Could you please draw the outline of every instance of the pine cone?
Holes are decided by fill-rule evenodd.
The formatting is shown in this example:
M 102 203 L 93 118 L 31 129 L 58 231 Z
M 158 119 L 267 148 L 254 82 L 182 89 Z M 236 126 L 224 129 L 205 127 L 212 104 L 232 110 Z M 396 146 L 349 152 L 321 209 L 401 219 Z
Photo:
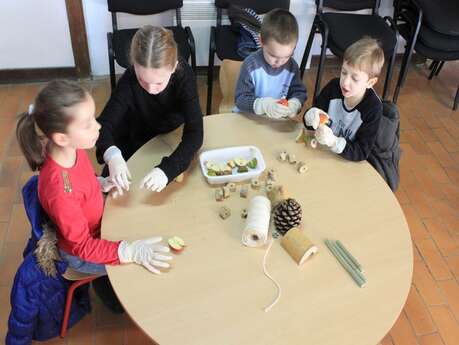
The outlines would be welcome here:
M 288 198 L 277 205 L 274 210 L 273 215 L 274 223 L 277 230 L 283 235 L 289 230 L 294 227 L 298 226 L 301 222 L 302 218 L 302 212 L 301 205 L 294 199 Z

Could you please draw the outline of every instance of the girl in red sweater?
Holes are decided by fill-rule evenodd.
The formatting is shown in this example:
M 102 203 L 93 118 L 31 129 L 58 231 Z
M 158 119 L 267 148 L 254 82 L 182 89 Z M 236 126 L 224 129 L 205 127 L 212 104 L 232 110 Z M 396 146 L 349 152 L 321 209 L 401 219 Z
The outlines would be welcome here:
M 56 227 L 58 246 L 62 259 L 67 261 L 70 267 L 77 271 L 88 273 L 105 274 L 105 264 L 114 265 L 133 262 L 143 266 L 151 272 L 159 274 L 161 268 L 169 267 L 170 256 L 163 254 L 170 251 L 167 247 L 160 244 L 161 236 L 132 242 L 104 240 L 100 238 L 100 228 L 104 205 L 102 191 L 107 192 L 115 185 L 110 179 L 98 179 L 84 149 L 93 148 L 99 136 L 100 126 L 95 118 L 95 106 L 91 95 L 76 83 L 62 80 L 50 82 L 39 94 L 27 113 L 21 115 L 18 122 L 16 132 L 21 149 L 32 171 L 39 171 L 38 194 L 42 207 Z

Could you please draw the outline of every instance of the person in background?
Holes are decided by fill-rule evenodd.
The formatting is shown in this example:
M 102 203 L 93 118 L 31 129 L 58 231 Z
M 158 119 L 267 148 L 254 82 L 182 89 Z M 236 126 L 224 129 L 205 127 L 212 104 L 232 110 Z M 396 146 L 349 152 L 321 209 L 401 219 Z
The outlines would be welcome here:
M 292 56 L 298 40 L 298 25 L 296 19 L 289 11 L 282 9 L 274 9 L 266 14 L 262 23 L 260 35 L 261 41 L 261 49 L 253 53 L 246 58 L 241 66 L 240 73 L 235 92 L 235 112 L 246 112 L 274 119 L 294 119 L 302 107 L 307 97 L 306 89 L 300 77 L 299 68 Z

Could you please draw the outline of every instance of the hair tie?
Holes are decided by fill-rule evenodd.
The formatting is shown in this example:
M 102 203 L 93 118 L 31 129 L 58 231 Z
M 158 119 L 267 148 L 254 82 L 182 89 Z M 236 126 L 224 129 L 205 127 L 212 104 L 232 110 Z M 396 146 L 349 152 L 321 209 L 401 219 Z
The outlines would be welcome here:
M 30 104 L 28 108 L 28 115 L 32 115 L 34 111 L 34 104 Z

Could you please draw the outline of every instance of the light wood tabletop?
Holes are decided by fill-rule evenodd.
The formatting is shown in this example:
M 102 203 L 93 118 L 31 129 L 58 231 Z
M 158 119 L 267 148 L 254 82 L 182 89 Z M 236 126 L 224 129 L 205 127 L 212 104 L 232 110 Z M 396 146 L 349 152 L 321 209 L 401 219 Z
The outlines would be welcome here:
M 248 199 L 241 198 L 237 192 L 222 202 L 215 202 L 214 187 L 207 184 L 196 159 L 186 173 L 182 183 L 172 183 L 159 194 L 137 189 L 142 177 L 165 156 L 172 152 L 181 136 L 179 131 L 153 139 L 142 147 L 128 162 L 133 179 L 129 193 L 120 199 L 107 199 L 102 226 L 102 238 L 134 240 L 159 235 L 166 239 L 174 235 L 182 237 L 188 246 L 174 257 L 172 270 L 157 276 L 136 265 L 108 266 L 108 274 L 116 293 L 127 312 L 143 331 L 161 345 L 278 345 L 282 344 L 341 345 L 376 345 L 391 328 L 403 308 L 411 284 L 413 256 L 409 230 L 398 201 L 377 172 L 366 162 L 349 162 L 326 150 L 314 149 L 295 142 L 298 125 L 290 123 L 273 123 L 234 113 L 204 117 L 205 139 L 201 151 L 232 146 L 253 145 L 261 150 L 268 168 L 276 169 L 279 181 L 303 207 L 303 227 L 307 235 L 319 248 L 319 252 L 299 267 L 275 239 L 267 259 L 267 269 L 283 288 L 281 298 L 269 312 L 263 312 L 276 296 L 276 287 L 263 273 L 262 262 L 266 248 L 249 248 L 242 245 L 241 238 L 245 220 L 241 218 L 240 211 L 247 207 L 251 197 L 262 192 L 250 190 Z M 364 267 L 367 285 L 360 289 L 323 244 L 326 238 L 340 240 Z M 300 175 L 292 165 L 277 160 L 278 153 L 283 149 L 296 154 L 296 158 L 307 163 L 309 171 Z M 232 210 L 232 216 L 225 220 L 219 218 L 218 211 L 223 204 Z

